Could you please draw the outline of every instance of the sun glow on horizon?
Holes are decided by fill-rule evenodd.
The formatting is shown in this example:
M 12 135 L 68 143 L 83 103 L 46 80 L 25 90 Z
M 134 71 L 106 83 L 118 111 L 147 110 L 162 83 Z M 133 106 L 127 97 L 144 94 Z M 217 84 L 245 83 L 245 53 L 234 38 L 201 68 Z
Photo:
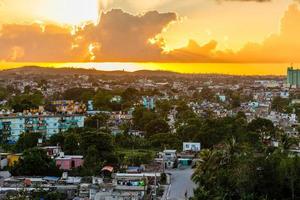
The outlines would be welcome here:
M 164 63 L 142 62 L 138 63 L 130 62 L 122 63 L 124 62 L 87 62 L 75 63 L 69 62 L 63 63 L 55 62 L 39 63 L 33 62 L 29 63 L 13 62 L 0 62 L 0 70 L 2 70 L 14 68 L 18 68 L 24 66 L 37 66 L 46 67 L 63 68 L 61 67 L 70 68 L 80 68 L 101 70 L 108 71 L 113 71 L 117 70 L 122 71 L 127 71 L 131 72 L 141 70 L 158 70 L 169 71 L 188 74 L 216 74 L 239 75 L 275 75 L 279 76 L 286 75 L 286 70 L 290 63 Z M 294 65 L 296 66 L 300 66 L 300 62 Z

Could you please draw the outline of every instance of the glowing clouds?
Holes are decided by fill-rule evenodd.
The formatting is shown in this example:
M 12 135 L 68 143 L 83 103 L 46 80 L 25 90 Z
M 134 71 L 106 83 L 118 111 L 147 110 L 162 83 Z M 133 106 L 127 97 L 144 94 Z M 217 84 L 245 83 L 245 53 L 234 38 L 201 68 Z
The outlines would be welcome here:
M 166 41 L 162 33 L 173 21 L 178 21 L 178 16 L 174 13 L 160 13 L 156 11 L 147 12 L 141 15 L 134 15 L 127 13 L 120 9 L 115 9 L 101 14 L 101 20 L 96 23 L 89 23 L 82 26 L 74 27 L 65 27 L 39 22 L 37 24 L 25 25 L 12 24 L 3 26 L 0 30 L 0 60 L 10 61 L 31 62 L 78 62 L 82 61 L 107 62 L 300 62 L 300 42 L 299 38 L 300 32 L 300 11 L 297 3 L 291 5 L 285 13 L 281 21 L 280 33 L 269 36 L 261 43 L 249 43 L 235 53 L 231 49 L 218 51 L 218 42 L 214 40 L 212 35 L 210 41 L 204 44 L 198 44 L 192 39 L 185 47 L 174 49 L 168 49 L 166 46 Z M 225 34 L 223 39 L 227 41 L 228 38 Z M 105 1 L 100 1 L 104 3 L 102 6 L 106 6 Z M 98 0 L 96 5 L 101 5 Z

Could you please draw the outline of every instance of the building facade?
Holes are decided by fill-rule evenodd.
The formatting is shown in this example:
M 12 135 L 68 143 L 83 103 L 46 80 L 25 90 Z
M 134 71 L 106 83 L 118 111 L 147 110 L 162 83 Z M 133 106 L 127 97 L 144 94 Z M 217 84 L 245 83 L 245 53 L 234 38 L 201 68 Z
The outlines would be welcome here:
M 299 87 L 300 85 L 300 69 L 293 69 L 293 67 L 289 67 L 287 70 L 287 82 L 289 85 Z
M 9 140 L 13 142 L 18 140 L 19 136 L 23 133 L 30 132 L 41 133 L 49 137 L 57 133 L 66 131 L 71 128 L 77 128 L 84 127 L 84 123 L 85 117 L 84 115 L 30 115 L 32 116 L 26 115 L 15 115 L 11 116 L 0 116 L 0 136 L 5 135 L 10 135 Z
M 144 107 L 145 108 L 151 110 L 153 110 L 155 107 L 155 102 L 154 97 L 150 97 L 146 96 L 148 97 L 142 97 L 142 103 Z

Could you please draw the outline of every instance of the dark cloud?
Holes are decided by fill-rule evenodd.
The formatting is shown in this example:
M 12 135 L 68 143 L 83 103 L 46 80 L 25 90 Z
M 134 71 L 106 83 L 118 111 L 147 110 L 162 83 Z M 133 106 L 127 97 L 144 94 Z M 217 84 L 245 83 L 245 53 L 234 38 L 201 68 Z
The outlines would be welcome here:
M 81 44 L 86 46 L 91 43 L 96 46 L 94 53 L 95 57 L 95 60 L 100 61 L 114 60 L 121 61 L 132 61 L 159 60 L 162 49 L 157 45 L 152 45 L 149 43 L 149 39 L 154 37 L 160 33 L 168 24 L 177 19 L 176 14 L 172 13 L 159 13 L 156 11 L 148 12 L 143 15 L 134 16 L 117 9 L 112 10 L 112 11 L 102 14 L 100 23 L 95 26 L 91 24 L 78 33 L 82 39 L 83 37 L 86 44 Z
M 190 40 L 187 46 L 179 49 L 176 49 L 170 52 L 166 55 L 163 55 L 165 61 L 166 60 L 176 62 L 199 62 L 197 61 L 206 62 L 210 62 L 215 61 L 215 59 L 213 55 L 213 53 L 216 49 L 217 45 L 217 42 L 213 40 L 201 46 L 202 45 L 197 44 L 194 40 Z
M 53 25 L 42 26 L 37 24 L 27 25 L 20 25 L 13 24 L 9 25 L 3 25 L 0 32 L 0 60 L 13 61 L 65 61 L 71 59 L 71 54 L 70 49 L 72 45 L 73 39 L 71 35 L 69 29 Z
M 98 25 L 89 24 L 71 36 L 69 27 L 66 28 L 53 25 L 49 25 L 45 26 L 37 24 L 27 25 L 18 25 L 14 24 L 8 25 L 4 25 L 0 31 L 0 60 L 13 61 L 37 61 L 41 62 L 54 61 L 88 61 L 92 60 L 99 61 L 143 61 L 147 60 L 151 61 L 155 60 L 160 61 L 162 49 L 158 44 L 151 45 L 148 40 L 159 34 L 168 24 L 177 19 L 176 14 L 172 13 L 159 13 L 156 11 L 148 12 L 143 15 L 134 16 L 117 9 L 102 14 L 101 19 Z

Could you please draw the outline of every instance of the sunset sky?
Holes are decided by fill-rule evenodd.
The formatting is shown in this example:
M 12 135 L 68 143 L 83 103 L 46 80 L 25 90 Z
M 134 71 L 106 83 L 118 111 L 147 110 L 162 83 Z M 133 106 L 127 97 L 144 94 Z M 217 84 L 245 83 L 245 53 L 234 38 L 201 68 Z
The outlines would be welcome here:
M 148 62 L 155 63 L 300 63 L 300 1 L 294 0 L 159 0 L 22 0 L 0 0 L 0 62 L 5 63 L 30 62 L 53 62 L 57 63 L 72 62 L 121 62 L 142 63 Z M 172 66 L 168 65 L 167 69 L 172 71 Z

